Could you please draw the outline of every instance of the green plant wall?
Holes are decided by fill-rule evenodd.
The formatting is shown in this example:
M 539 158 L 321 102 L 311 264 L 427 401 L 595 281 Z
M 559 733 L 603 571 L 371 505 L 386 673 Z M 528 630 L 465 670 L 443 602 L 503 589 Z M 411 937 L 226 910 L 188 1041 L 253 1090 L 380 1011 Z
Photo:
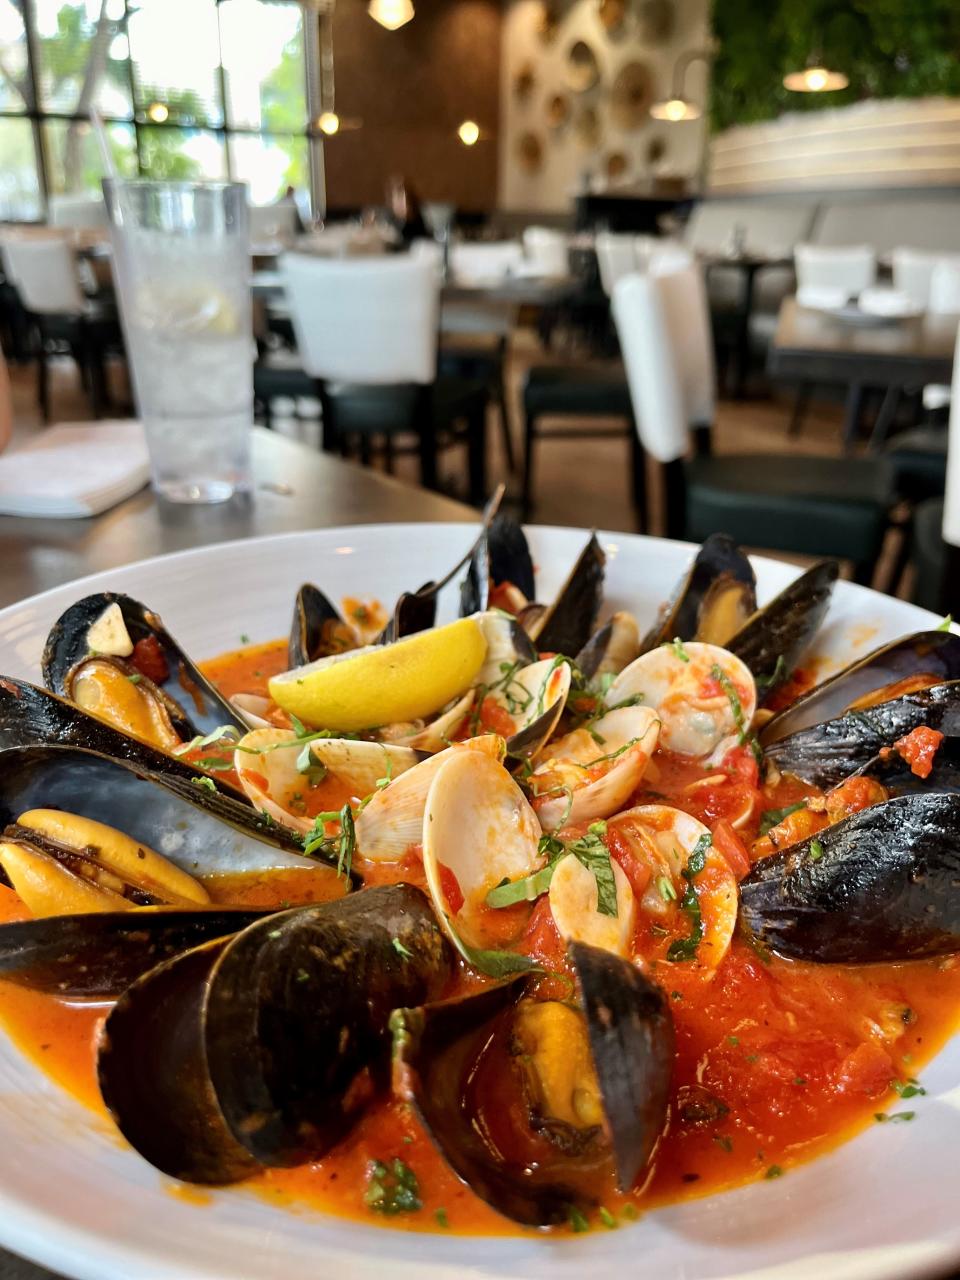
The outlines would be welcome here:
M 916 97 L 941 94 L 960 96 L 960 0 L 811 0 L 714 0 L 713 27 L 720 48 L 712 76 L 711 113 L 714 130 L 775 118 L 787 111 L 808 111 L 838 106 L 868 98 Z M 819 94 L 788 92 L 781 83 L 785 72 L 803 69 L 812 54 L 850 77 L 849 89 Z

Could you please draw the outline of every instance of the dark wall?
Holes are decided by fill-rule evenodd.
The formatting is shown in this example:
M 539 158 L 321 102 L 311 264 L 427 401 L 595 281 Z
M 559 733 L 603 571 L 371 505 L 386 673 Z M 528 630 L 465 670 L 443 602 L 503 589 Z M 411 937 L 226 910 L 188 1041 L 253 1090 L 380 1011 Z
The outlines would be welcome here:
M 368 16 L 366 0 L 340 0 L 335 9 L 334 36 L 337 111 L 343 120 L 361 119 L 362 128 L 344 131 L 325 143 L 328 202 L 332 208 L 382 203 L 387 177 L 402 173 L 423 200 L 451 201 L 464 210 L 488 210 L 496 205 L 501 20 L 499 0 L 415 0 L 416 17 L 399 31 L 388 32 Z M 469 149 L 459 142 L 456 128 L 465 119 L 475 120 L 484 132 L 480 142 Z

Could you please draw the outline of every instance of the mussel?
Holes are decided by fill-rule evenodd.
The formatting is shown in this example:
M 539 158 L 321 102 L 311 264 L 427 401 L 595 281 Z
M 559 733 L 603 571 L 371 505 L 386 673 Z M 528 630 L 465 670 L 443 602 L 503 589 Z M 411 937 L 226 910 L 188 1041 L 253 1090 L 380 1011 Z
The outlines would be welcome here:
M 49 633 L 42 658 L 43 679 L 50 689 L 125 732 L 167 750 L 226 724 L 242 732 L 247 726 L 241 715 L 216 690 L 163 625 L 158 614 L 122 593 L 102 592 L 80 599 L 60 616 Z
M 936 744 L 932 759 L 929 763 L 929 773 L 922 767 L 918 769 L 895 746 L 883 748 L 877 755 L 860 767 L 855 776 L 867 777 L 880 784 L 890 797 L 920 792 L 960 792 L 960 737 L 948 737 Z
M 869 707 L 930 686 L 960 679 L 960 636 L 941 631 L 927 631 L 907 636 L 878 648 L 814 688 L 770 720 L 761 733 L 760 740 L 765 748 L 799 731 L 838 717 L 848 711 L 864 710 Z
M 300 667 L 324 657 L 353 649 L 357 646 L 357 638 L 353 630 L 344 620 L 336 608 L 318 587 L 308 583 L 299 588 L 295 602 L 288 647 L 288 662 L 291 669 Z
M 280 913 L 246 928 L 230 940 L 205 944 L 153 969 L 127 991 L 106 1020 L 97 1057 L 101 1094 L 122 1133 L 141 1155 L 165 1173 L 186 1181 L 216 1185 L 240 1180 L 263 1166 L 290 1166 L 320 1156 L 345 1135 L 373 1093 L 390 1060 L 389 1015 L 394 1008 L 430 1000 L 438 994 L 450 971 L 450 952 L 421 891 L 402 884 L 365 890 L 342 901 Z
M 489 606 L 491 588 L 508 585 L 519 593 L 514 603 L 521 604 L 533 601 L 535 594 L 534 569 L 529 547 L 521 526 L 509 517 L 498 514 L 478 544 L 471 558 L 467 574 L 461 585 L 461 614 L 465 616 L 477 612 L 485 611 Z
M 606 556 L 594 532 L 574 565 L 555 599 L 533 623 L 524 625 L 539 652 L 575 655 L 584 647 L 595 629 L 602 601 Z
M 761 943 L 786 958 L 828 963 L 896 962 L 960 952 L 960 794 L 905 794 L 865 809 L 776 854 L 760 859 L 740 885 L 742 925 Z
M 577 984 L 573 999 L 561 1001 L 536 999 L 526 976 L 466 997 L 394 1013 L 394 1090 L 413 1105 L 424 1128 L 449 1166 L 479 1196 L 506 1217 L 527 1225 L 546 1226 L 566 1221 L 573 1210 L 596 1207 L 598 1174 L 612 1176 L 622 1190 L 632 1189 L 666 1123 L 674 1040 L 672 1020 L 664 994 L 634 966 L 602 950 L 574 942 L 566 953 Z
M 960 736 L 960 681 L 951 681 L 921 689 L 799 729 L 765 744 L 764 759 L 780 772 L 791 774 L 810 784 L 825 788 L 836 786 L 847 776 L 867 768 L 879 752 L 919 726 L 927 726 L 951 736 Z
M 715 533 L 706 540 L 679 584 L 672 598 L 641 642 L 641 653 L 674 639 L 689 640 L 699 639 L 722 646 L 741 627 L 756 609 L 754 570 L 747 556 L 727 534 Z
M 605 676 L 616 676 L 641 654 L 641 645 L 639 627 L 635 618 L 628 612 L 618 611 L 595 633 L 577 655 L 575 661 L 577 668 L 588 682 L 594 682 Z

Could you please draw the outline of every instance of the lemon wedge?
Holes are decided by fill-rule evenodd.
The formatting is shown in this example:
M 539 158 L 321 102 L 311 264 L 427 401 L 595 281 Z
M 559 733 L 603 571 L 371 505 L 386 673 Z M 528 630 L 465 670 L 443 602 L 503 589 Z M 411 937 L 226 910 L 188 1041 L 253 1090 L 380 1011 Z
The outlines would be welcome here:
M 277 705 L 309 725 L 346 732 L 428 717 L 472 686 L 486 657 L 486 641 L 476 617 L 469 617 L 381 646 L 372 646 L 328 657 L 270 679 L 269 692 Z

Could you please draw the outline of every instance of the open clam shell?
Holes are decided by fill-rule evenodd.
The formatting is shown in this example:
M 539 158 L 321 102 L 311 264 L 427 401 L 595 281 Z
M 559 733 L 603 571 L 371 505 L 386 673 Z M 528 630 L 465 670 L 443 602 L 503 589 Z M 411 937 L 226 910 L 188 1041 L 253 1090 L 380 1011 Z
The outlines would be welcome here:
M 251 926 L 228 941 L 209 943 L 152 970 L 125 993 L 105 1023 L 97 1059 L 101 1094 L 122 1133 L 141 1155 L 166 1174 L 191 1182 L 215 1184 L 234 1182 L 265 1166 L 290 1166 L 320 1156 L 346 1133 L 373 1092 L 373 1078 L 389 1061 L 388 1019 L 393 1008 L 434 998 L 449 974 L 449 952 L 424 896 L 409 885 L 395 885 L 366 890 L 343 901 L 281 913 Z
M 103 592 L 80 599 L 60 616 L 48 635 L 42 659 L 44 682 L 55 692 L 75 702 L 76 678 L 92 655 L 124 661 L 135 653 L 135 645 L 152 639 L 166 669 L 166 678 L 154 680 L 172 709 L 172 725 L 183 741 L 229 724 L 242 731 L 246 728 L 244 721 L 201 672 L 164 625 L 158 614 L 123 593 Z
M 890 698 L 896 697 L 904 692 L 899 682 L 908 680 L 920 687 L 924 682 L 931 685 L 960 679 L 960 636 L 940 631 L 926 631 L 907 636 L 878 648 L 834 676 L 818 685 L 770 720 L 760 735 L 761 742 L 765 747 L 801 730 L 840 716 L 862 699 L 886 701 L 882 695 L 890 685 Z
M 507 751 L 510 756 L 519 758 L 535 755 L 551 737 L 558 724 L 569 694 L 572 674 L 568 664 L 551 658 L 547 658 L 514 671 L 497 687 L 486 694 L 504 707 L 514 724 L 513 731 L 507 739 Z
M 399 1011 L 394 1015 L 394 1087 L 399 1096 L 411 1102 L 428 1134 L 448 1165 L 471 1190 L 508 1218 L 527 1225 L 544 1226 L 566 1221 L 573 1208 L 594 1208 L 598 1173 L 607 1172 L 624 1191 L 633 1187 L 666 1124 L 674 1040 L 672 1020 L 663 993 L 630 964 L 595 948 L 572 942 L 567 956 L 577 983 L 573 1020 L 585 1052 L 573 1044 L 568 1007 L 562 1004 L 564 1034 L 543 1043 L 544 1078 L 561 1076 L 560 1087 L 548 1091 L 569 1103 L 571 1091 L 595 1096 L 583 1125 L 553 1124 L 542 1114 L 534 1114 L 514 1040 L 525 1011 L 548 1008 L 525 999 L 530 981 L 522 977 L 467 997 Z M 582 1078 L 566 1081 L 567 1070 L 575 1060 Z
M 787 958 L 826 963 L 894 962 L 960 952 L 960 794 L 916 794 L 897 797 L 865 809 L 781 852 L 759 860 L 740 885 L 742 923 L 762 943 Z

